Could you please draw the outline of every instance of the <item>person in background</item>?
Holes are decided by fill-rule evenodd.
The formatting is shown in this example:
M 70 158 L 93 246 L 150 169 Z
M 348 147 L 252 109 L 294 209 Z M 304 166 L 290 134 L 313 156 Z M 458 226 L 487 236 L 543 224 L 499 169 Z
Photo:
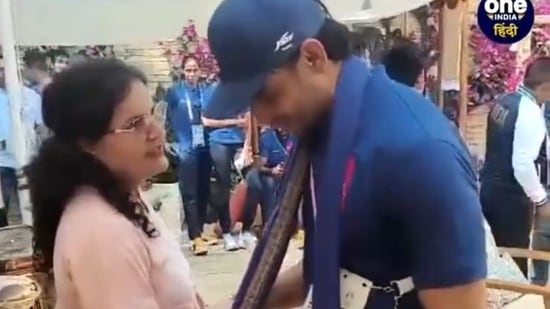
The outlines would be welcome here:
M 534 226 L 532 234 L 531 246 L 533 250 L 550 252 L 550 222 L 539 221 Z M 544 286 L 548 284 L 548 276 L 549 264 L 547 261 L 537 260 L 533 260 L 533 276 L 531 280 L 533 284 Z M 543 149 L 544 155 L 544 159 L 540 167 L 540 171 L 546 171 L 546 174 L 543 173 L 544 177 L 543 182 L 545 186 L 548 194 L 549 188 L 549 184 L 548 173 L 549 169 L 547 148 Z M 550 102 L 546 101 L 543 106 L 544 112 L 544 116 L 547 133 L 550 132 Z M 548 136 L 545 141 L 547 144 L 548 140 Z
M 393 80 L 406 85 L 415 89 L 421 93 L 425 93 L 425 79 L 424 72 L 426 65 L 425 57 L 419 44 L 407 39 L 402 38 L 384 55 L 382 61 L 388 75 Z
M 17 180 L 15 176 L 15 171 L 13 167 L 13 160 L 11 155 L 8 151 L 7 146 L 8 140 L 11 140 L 11 121 L 8 97 L 4 91 L 0 89 L 0 187 L 2 198 L 0 208 L 0 227 L 4 227 L 8 225 L 8 211 L 13 199 L 17 197 L 16 187 L 17 185 Z M 0 79 L 3 75 L 3 71 L 0 71 Z
M 167 109 L 166 113 L 171 131 L 175 139 L 178 162 L 178 173 L 179 185 L 183 203 L 183 210 L 190 240 L 192 241 L 191 249 L 194 255 L 206 255 L 208 251 L 208 241 L 203 234 L 203 227 L 205 223 L 208 203 L 211 165 L 209 150 L 201 117 L 202 107 L 209 98 L 212 91 L 212 85 L 208 85 L 199 81 L 200 69 L 197 59 L 189 57 L 183 63 L 183 79 L 177 82 L 167 91 L 165 99 L 167 103 Z
M 242 224 L 243 222 L 242 232 L 239 238 L 238 243 L 241 248 L 248 248 L 255 244 L 256 239 L 251 229 L 256 214 L 257 206 L 260 205 L 263 223 L 264 227 L 272 214 L 276 205 L 274 205 L 276 182 L 281 177 L 284 170 L 284 163 L 288 154 L 288 149 L 287 144 L 290 143 L 288 135 L 280 130 L 267 127 L 262 127 L 260 134 L 259 144 L 262 166 L 251 166 L 246 173 L 245 180 L 247 188 Z
M 68 67 L 67 66 L 71 63 L 70 59 L 70 55 L 63 49 L 57 49 L 52 55 L 53 72 L 54 74 L 58 74 Z
M 5 79 L 4 63 L 2 58 L 0 58 L 0 93 L 2 93 L 2 100 L 3 109 L 7 108 L 7 113 L 3 114 L 2 126 L 7 135 L 3 145 L 0 145 L 0 170 L 3 200 L 6 207 L 5 210 L 13 205 L 18 212 L 19 206 L 17 185 L 17 172 L 18 164 L 15 156 L 14 149 L 15 145 L 13 141 L 11 116 L 10 111 L 13 105 L 9 101 L 6 88 Z M 23 133 L 26 158 L 24 158 L 23 164 L 29 161 L 31 157 L 35 155 L 38 147 L 42 139 L 43 125 L 40 95 L 30 88 L 26 86 L 22 86 L 21 91 L 21 96 L 22 100 L 19 113 L 21 117 L 21 123 L 24 134 Z M 0 218 L 0 224 L 6 220 Z M 0 217 L 4 216 L 3 212 Z
M 43 90 L 51 81 L 51 77 L 48 66 L 48 58 L 45 54 L 40 52 L 37 50 L 30 50 L 24 54 L 23 58 L 24 66 L 23 75 L 24 79 L 30 83 L 30 87 L 36 91 L 37 93 L 41 94 Z
M 548 216 L 550 212 L 550 205 L 544 183 L 540 179 L 537 166 L 545 151 L 547 133 L 541 103 L 550 100 L 550 57 L 540 57 L 529 65 L 526 71 L 523 83 L 516 91 L 498 97 L 488 116 L 485 160 L 480 176 L 480 194 L 484 214 L 494 235 L 498 247 L 529 248 L 531 231 L 533 224 L 533 212 L 535 212 L 535 230 L 543 224 L 548 224 Z M 528 276 L 528 260 L 519 258 L 515 261 L 527 278 Z M 543 170 L 540 176 L 546 177 L 547 171 Z
M 190 266 L 181 251 L 180 246 L 156 212 L 139 196 L 138 187 L 145 179 L 166 170 L 168 163 L 164 153 L 165 133 L 152 114 L 153 104 L 143 73 L 119 60 L 113 59 L 98 59 L 73 66 L 54 76 L 53 81 L 43 90 L 44 120 L 52 134 L 41 146 L 38 154 L 25 169 L 28 179 L 33 212 L 35 237 L 34 252 L 41 260 L 40 267 L 46 272 L 53 270 L 58 309 L 93 309 L 144 308 L 167 309 L 180 308 L 201 309 L 205 308 L 192 280 Z
M 219 203 L 217 211 L 224 243 L 224 247 L 226 251 L 234 251 L 239 249 L 238 239 L 231 234 L 231 221 L 229 208 L 230 194 L 232 187 L 232 183 L 231 174 L 233 161 L 239 148 L 243 147 L 244 137 L 243 129 L 247 123 L 247 119 L 244 115 L 236 118 L 218 119 L 210 118 L 202 116 L 202 123 L 208 130 L 208 139 L 210 154 L 215 169 L 219 192 Z M 204 108 L 205 110 L 210 102 L 205 102 Z

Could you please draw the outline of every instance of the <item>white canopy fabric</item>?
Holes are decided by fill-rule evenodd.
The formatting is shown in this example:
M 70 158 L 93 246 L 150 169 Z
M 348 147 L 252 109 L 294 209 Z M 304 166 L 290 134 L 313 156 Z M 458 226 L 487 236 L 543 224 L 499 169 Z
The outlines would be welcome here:
M 208 22 L 214 10 L 221 0 L 29 0 L 11 0 L 13 15 L 16 45 L 82 45 L 99 44 L 104 45 L 148 43 L 172 39 L 179 34 L 183 25 L 190 19 L 194 20 L 197 29 L 201 35 L 205 36 Z M 348 23 L 361 22 L 368 22 L 397 15 L 429 3 L 429 0 L 323 0 L 335 18 Z M 0 10 L 0 16 L 4 16 Z
M 326 3 L 331 11 L 333 12 L 334 17 L 341 21 L 349 24 L 356 23 L 362 23 L 375 22 L 381 19 L 392 17 L 418 8 L 427 5 L 432 1 L 428 0 L 349 0 L 345 1 L 331 0 L 327 0 Z M 353 7 L 351 2 L 361 2 L 361 4 Z
M 17 45 L 84 45 L 99 44 L 103 45 L 148 43 L 175 38 L 189 19 L 195 20 L 198 30 L 204 35 L 207 23 L 220 0 L 11 0 L 11 4 L 13 15 L 15 39 Z M 4 16 L 2 11 L 0 16 Z

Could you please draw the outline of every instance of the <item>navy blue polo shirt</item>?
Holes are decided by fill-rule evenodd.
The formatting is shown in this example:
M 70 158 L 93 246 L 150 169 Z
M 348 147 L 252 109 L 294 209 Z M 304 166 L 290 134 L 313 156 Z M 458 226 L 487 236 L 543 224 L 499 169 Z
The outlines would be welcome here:
M 382 69 L 373 70 L 367 83 L 360 112 L 360 124 L 352 156 L 354 168 L 340 222 L 341 267 L 368 279 L 381 286 L 387 286 L 392 281 L 412 276 L 417 289 L 445 288 L 474 282 L 486 277 L 486 256 L 482 213 L 477 191 L 476 175 L 468 152 L 453 126 L 436 106 L 428 101 L 414 90 L 390 80 Z M 304 270 L 307 286 L 311 284 L 314 259 L 313 253 L 313 236 L 314 222 L 311 203 L 311 192 L 304 197 L 303 215 L 306 232 L 306 243 L 304 257 Z M 367 303 L 366 309 L 381 309 L 394 308 L 393 295 L 373 289 Z M 422 309 L 415 291 L 406 295 L 399 303 L 399 309 Z M 331 167 L 323 167 L 322 148 L 314 151 L 319 155 L 313 158 L 313 171 L 315 175 L 329 171 Z
M 274 129 L 270 128 L 266 128 L 261 132 L 259 141 L 260 147 L 260 156 L 267 159 L 265 166 L 269 168 L 272 168 L 284 162 L 286 158 L 287 154 L 287 150 L 284 144 L 285 142 L 284 140 L 280 139 L 277 133 Z
M 219 144 L 226 145 L 242 144 L 244 141 L 244 134 L 243 129 L 237 126 L 228 126 L 226 127 L 212 128 L 208 128 L 208 141 Z M 211 100 L 205 100 L 202 107 L 204 112 Z M 214 83 L 211 93 L 213 91 L 216 85 Z

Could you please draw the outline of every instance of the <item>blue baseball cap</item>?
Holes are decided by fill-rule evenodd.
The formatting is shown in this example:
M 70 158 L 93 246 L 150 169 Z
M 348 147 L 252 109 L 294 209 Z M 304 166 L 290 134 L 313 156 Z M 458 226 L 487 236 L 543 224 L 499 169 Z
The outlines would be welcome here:
M 248 110 L 253 98 L 261 89 L 267 78 L 274 70 L 282 65 L 299 49 L 302 42 L 309 38 L 315 37 L 320 30 L 326 17 L 326 13 L 316 0 L 223 0 L 216 9 L 209 23 L 208 30 L 208 38 L 211 50 L 216 59 L 220 69 L 220 82 L 206 108 L 205 116 L 216 119 L 231 118 Z

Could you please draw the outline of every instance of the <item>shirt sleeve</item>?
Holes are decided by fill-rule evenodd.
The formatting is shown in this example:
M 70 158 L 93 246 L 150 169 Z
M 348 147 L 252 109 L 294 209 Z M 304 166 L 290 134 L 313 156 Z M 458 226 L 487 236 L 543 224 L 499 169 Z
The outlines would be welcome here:
M 392 176 L 394 190 L 391 195 L 398 196 L 393 210 L 403 226 L 404 237 L 410 256 L 413 280 L 417 288 L 422 289 L 442 288 L 463 285 L 483 279 L 486 275 L 486 257 L 483 219 L 474 171 L 465 151 L 443 141 L 433 141 L 418 146 L 401 157 L 406 164 L 400 172 Z
M 514 175 L 526 194 L 533 203 L 540 203 L 546 199 L 546 192 L 540 181 L 535 163 L 540 151 L 540 149 L 546 134 L 546 129 L 541 110 L 527 98 L 523 97 L 519 105 L 517 118 L 515 123 L 513 143 L 512 160 Z
M 123 308 L 142 309 L 159 309 L 151 283 L 150 273 L 151 269 L 151 260 L 145 244 L 134 227 L 119 220 L 106 219 L 107 223 L 97 227 L 94 234 L 87 233 L 86 238 L 81 241 L 73 248 L 70 263 L 70 273 L 80 299 L 82 309 L 119 309 Z

